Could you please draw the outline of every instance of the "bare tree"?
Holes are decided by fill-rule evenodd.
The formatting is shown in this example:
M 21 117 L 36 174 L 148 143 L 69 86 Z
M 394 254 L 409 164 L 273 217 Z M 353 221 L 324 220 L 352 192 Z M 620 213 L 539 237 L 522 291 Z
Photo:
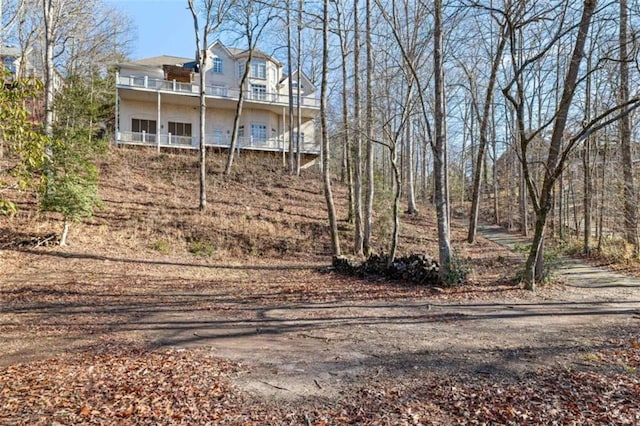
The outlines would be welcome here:
M 296 52 L 297 78 L 296 85 L 297 89 L 296 96 L 296 113 L 297 117 L 296 130 L 296 175 L 300 176 L 301 168 L 302 133 L 302 96 L 301 98 L 302 90 L 302 85 L 301 81 L 302 71 L 302 64 L 301 60 L 302 56 L 302 40 L 303 28 L 302 5 L 302 0 L 298 0 L 297 21 L 297 45 Z
M 244 69 L 239 84 L 239 95 L 235 113 L 230 144 L 224 174 L 228 175 L 231 173 L 238 136 L 240 119 L 241 118 L 247 81 L 251 71 L 251 62 L 256 51 L 257 45 L 264 31 L 270 22 L 274 18 L 273 7 L 270 3 L 256 0 L 237 0 L 228 12 L 231 17 L 233 22 L 240 28 L 246 44 L 247 50 L 247 54 Z
M 208 39 L 211 34 L 219 28 L 223 21 L 225 13 L 229 6 L 226 1 L 206 0 L 200 0 L 199 8 L 194 4 L 194 0 L 188 0 L 188 5 L 193 18 L 199 76 L 199 194 L 199 209 L 204 210 L 207 204 L 206 193 L 206 73 L 208 62 Z M 201 33 L 199 23 L 199 16 L 204 14 L 204 26 Z
M 567 30 L 560 24 L 557 35 L 547 44 L 540 54 L 527 59 L 518 70 L 516 61 L 517 49 L 514 42 L 519 27 L 507 17 L 511 40 L 511 53 L 514 69 L 514 80 L 502 91 L 516 110 L 521 160 L 523 175 L 536 217 L 532 247 L 526 262 L 523 280 L 529 290 L 534 290 L 537 281 L 541 280 L 544 273 L 542 263 L 544 239 L 547 217 L 552 205 L 551 200 L 552 190 L 569 154 L 574 146 L 587 135 L 587 131 L 581 132 L 567 143 L 563 144 L 564 134 L 582 60 L 584 56 L 584 48 L 596 4 L 596 0 L 584 0 L 580 20 L 577 26 L 577 32 L 569 66 L 565 75 L 561 98 L 553 119 L 553 128 L 550 139 L 542 186 L 539 191 L 533 177 L 527 157 L 530 141 L 538 134 L 525 131 L 524 103 L 525 97 L 520 77 L 524 66 L 531 64 L 552 47 Z M 513 95 L 510 90 L 514 83 L 517 88 L 517 96 Z
M 491 68 L 483 103 L 482 110 L 482 114 L 478 119 L 480 124 L 479 133 L 479 142 L 478 151 L 475 162 L 471 200 L 472 204 L 471 207 L 467 240 L 470 244 L 475 241 L 479 211 L 480 199 L 480 189 L 482 181 L 483 173 L 488 142 L 488 138 L 495 84 L 498 76 L 499 68 L 503 59 L 503 54 L 508 37 L 508 33 L 506 29 L 506 20 L 498 14 L 492 12 L 491 16 L 497 22 L 500 34 L 497 48 L 491 62 Z M 479 113 L 478 108 L 474 109 Z
M 328 101 L 329 43 L 329 0 L 324 0 L 323 7 L 323 51 L 320 112 L 321 126 L 322 160 L 322 167 L 324 190 L 330 228 L 332 251 L 334 258 L 341 255 L 335 207 L 332 192 L 330 170 L 330 150 L 328 132 L 327 107 Z
M 442 18 L 443 12 L 442 0 L 434 0 L 434 48 L 433 52 L 434 68 L 434 91 L 435 95 L 434 110 L 435 142 L 433 146 L 435 189 L 435 199 L 438 227 L 439 256 L 440 268 L 440 279 L 444 281 L 448 280 L 450 271 L 451 251 L 448 206 L 447 185 L 445 121 L 444 76 L 443 51 L 443 22 Z
M 636 258 L 640 253 L 640 244 L 638 240 L 638 231 L 635 187 L 634 186 L 632 153 L 631 144 L 631 127 L 629 115 L 625 115 L 620 119 L 619 126 L 620 139 L 622 159 L 622 166 L 624 182 L 624 201 L 625 237 L 627 242 L 633 246 L 633 253 Z M 629 76 L 628 29 L 628 15 L 627 0 L 620 0 L 620 24 L 619 29 L 620 69 L 620 92 L 619 90 L 620 103 L 623 104 L 629 101 Z
M 353 7 L 354 15 L 353 62 L 353 110 L 354 132 L 353 130 L 354 148 L 353 164 L 354 172 L 354 201 L 355 223 L 354 248 L 354 254 L 362 256 L 364 252 L 364 228 L 362 188 L 363 187 L 362 166 L 362 143 L 361 126 L 360 69 L 360 41 L 359 36 L 360 30 L 359 13 L 358 15 L 359 5 L 358 0 L 354 0 Z
M 295 170 L 293 128 L 294 116 L 293 77 L 293 73 L 292 34 L 291 9 L 291 2 L 288 1 L 286 9 L 287 17 L 286 21 L 287 31 L 287 62 L 289 78 L 287 79 L 288 95 L 288 132 L 289 136 L 288 145 L 288 157 L 289 173 L 293 174 Z
M 449 279 L 451 256 L 450 230 L 447 182 L 445 114 L 443 49 L 443 6 L 441 0 L 435 0 L 433 10 L 434 23 L 433 36 L 433 43 L 434 91 L 435 95 L 434 106 L 434 137 L 430 138 L 434 167 L 434 198 L 438 227 L 438 236 L 440 271 L 440 278 L 445 282 Z M 407 23 L 400 20 L 396 10 L 395 0 L 391 0 L 391 11 L 387 11 L 380 0 L 376 0 L 376 4 L 380 10 L 400 51 L 405 66 L 417 89 L 418 105 L 422 121 L 428 130 L 427 134 L 431 134 L 430 120 L 427 101 L 425 97 L 426 89 L 418 72 L 416 57 L 410 49 L 412 47 L 402 39 L 401 30 Z
M 366 177 L 366 189 L 363 216 L 363 250 L 365 255 L 369 255 L 371 251 L 372 238 L 373 218 L 374 183 L 374 157 L 373 134 L 373 92 L 372 88 L 373 72 L 373 44 L 372 46 L 371 0 L 366 0 L 366 6 L 365 10 L 366 18 L 365 30 L 366 48 L 366 88 L 365 111 L 366 152 L 366 161 L 365 165 Z

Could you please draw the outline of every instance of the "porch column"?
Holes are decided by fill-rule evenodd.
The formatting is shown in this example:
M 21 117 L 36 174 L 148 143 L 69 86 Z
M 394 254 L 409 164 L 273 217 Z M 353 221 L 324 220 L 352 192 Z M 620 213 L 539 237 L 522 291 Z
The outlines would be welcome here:
M 120 133 L 119 122 L 120 124 L 119 115 L 119 91 L 118 87 L 119 81 L 119 72 L 120 71 L 116 70 L 115 81 L 116 81 L 115 90 L 115 126 L 114 143 L 117 145 L 120 138 Z
M 282 143 L 282 153 L 283 167 L 286 167 L 285 143 L 284 132 L 286 127 L 285 120 L 285 107 L 282 107 L 282 127 L 280 133 L 280 139 Z
M 156 135 L 158 146 L 159 147 L 160 147 L 161 139 L 160 140 L 161 134 L 161 103 L 161 93 L 157 91 L 157 118 Z

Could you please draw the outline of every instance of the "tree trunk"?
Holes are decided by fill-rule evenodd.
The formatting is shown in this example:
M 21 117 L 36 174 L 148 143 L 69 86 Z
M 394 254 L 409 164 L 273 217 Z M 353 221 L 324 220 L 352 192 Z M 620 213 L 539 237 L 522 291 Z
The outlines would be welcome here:
M 633 166 L 631 142 L 631 124 L 629 115 L 626 115 L 621 118 L 619 127 L 621 148 L 623 177 L 624 181 L 624 201 L 625 237 L 627 242 L 633 246 L 633 252 L 635 258 L 640 254 L 640 247 L 637 232 L 637 221 L 636 198 L 633 174 Z M 628 38 L 627 33 L 628 19 L 627 0 L 620 0 L 620 29 L 619 33 L 620 55 L 620 91 L 619 95 L 621 104 L 629 100 L 629 71 Z
M 337 30 L 340 43 L 342 58 L 341 64 L 342 78 L 342 116 L 343 138 L 343 145 L 344 165 L 346 173 L 346 182 L 348 186 L 348 208 L 347 223 L 354 223 L 354 201 L 353 168 L 352 149 L 350 137 L 349 122 L 349 112 L 348 103 L 349 99 L 348 90 L 348 79 L 347 64 L 346 60 L 348 56 L 348 48 L 342 21 L 342 15 L 339 8 L 336 6 L 336 15 L 338 30 Z
M 239 87 L 239 97 L 236 106 L 232 131 L 232 135 L 227 157 L 227 160 L 224 172 L 225 175 L 230 175 L 234 159 L 234 152 L 237 146 L 238 135 L 239 131 L 239 125 L 243 107 L 245 87 L 244 87 L 250 71 L 253 49 L 249 48 L 249 53 Z M 250 41 L 248 45 L 252 45 Z
M 329 0 L 324 0 L 323 15 L 323 52 L 322 71 L 321 94 L 320 112 L 321 124 L 321 135 L 323 159 L 322 166 L 325 199 L 326 201 L 330 228 L 332 251 L 334 258 L 341 255 L 335 207 L 331 188 L 330 165 L 330 150 L 329 143 L 327 113 L 326 111 L 328 99 L 328 62 L 329 58 L 328 47 L 329 42 L 328 39 L 329 30 L 328 26 L 329 18 Z
M 54 4 L 53 0 L 43 0 L 43 13 L 45 29 L 45 79 L 44 83 L 45 97 L 45 109 L 44 126 L 45 134 L 48 138 L 53 136 L 53 113 L 55 88 L 54 87 L 54 45 L 55 41 L 54 26 Z M 51 147 L 46 149 L 51 156 Z
M 205 143 L 206 105 L 205 75 L 206 57 L 206 27 L 204 33 L 204 49 L 201 43 L 197 12 L 192 0 L 189 0 L 188 4 L 194 21 L 194 30 L 196 42 L 196 51 L 199 70 L 199 165 L 199 209 L 204 210 L 207 204 L 206 193 L 206 147 Z
M 289 132 L 288 151 L 288 157 L 289 173 L 293 175 L 295 171 L 294 152 L 294 141 L 293 137 L 294 133 L 294 129 L 293 122 L 294 124 L 293 81 L 293 69 L 292 64 L 293 58 L 292 54 L 291 15 L 291 6 L 290 2 L 287 2 L 287 50 L 288 70 L 289 74 L 288 79 L 288 128 Z
M 63 226 L 63 230 L 61 236 L 59 245 L 62 246 L 66 246 L 67 244 L 67 240 L 69 228 L 70 225 L 68 219 L 65 218 Z
M 488 85 L 483 108 L 483 112 L 480 124 L 480 142 L 474 170 L 474 175 L 471 201 L 472 201 L 467 242 L 472 243 L 475 241 L 479 211 L 480 199 L 480 190 L 482 178 L 483 167 L 485 160 L 488 141 L 487 135 L 491 116 L 494 89 L 499 69 L 502 62 L 502 54 L 506 45 L 507 37 L 507 32 L 501 27 L 501 36 L 497 51 L 493 59 Z
M 301 153 L 303 148 L 302 145 L 302 134 L 301 97 L 301 74 L 302 70 L 301 63 L 301 47 L 302 25 L 302 0 L 299 0 L 298 5 L 297 30 L 297 50 L 296 54 L 297 76 L 296 110 L 297 117 L 296 136 L 296 163 L 295 172 L 298 177 L 301 172 Z
M 434 108 L 435 142 L 433 150 L 434 160 L 435 199 L 438 229 L 440 273 L 440 279 L 445 283 L 448 279 L 450 270 L 451 248 L 449 236 L 449 221 L 446 185 L 446 149 L 444 97 L 444 72 L 442 47 L 443 43 L 442 0 L 434 0 L 434 77 L 435 101 Z
M 607 157 L 609 144 L 607 138 L 604 145 L 602 152 L 602 169 L 601 182 L 600 197 L 599 220 L 599 233 L 598 237 L 597 250 L 601 253 L 603 248 L 604 220 L 604 216 L 605 202 L 604 202 L 606 183 Z
M 373 125 L 373 94 L 372 90 L 373 68 L 373 49 L 371 37 L 371 0 L 366 0 L 366 29 L 365 33 L 366 41 L 366 96 L 365 127 L 367 140 L 366 151 L 366 187 L 364 211 L 364 221 L 363 250 L 364 254 L 368 256 L 371 252 L 373 223 L 374 179 L 374 168 Z
M 399 230 L 400 226 L 399 213 L 399 202 L 401 194 L 400 188 L 401 186 L 401 179 L 400 172 L 397 165 L 397 159 L 396 144 L 392 142 L 389 146 L 390 154 L 390 161 L 393 172 L 393 186 L 394 190 L 393 215 L 393 228 L 389 256 L 387 260 L 387 266 L 389 267 L 393 264 L 396 255 L 399 238 Z
M 353 97 L 354 119 L 354 142 L 355 154 L 353 159 L 354 173 L 354 201 L 355 223 L 354 254 L 360 256 L 364 254 L 364 241 L 362 193 L 362 187 L 363 183 L 362 174 L 362 150 L 361 121 L 360 108 L 361 104 L 360 95 L 360 73 L 359 58 L 360 54 L 359 37 L 359 32 L 358 1 L 354 0 L 354 44 L 353 48 L 354 62 L 353 73 L 354 71 L 354 93 Z
M 410 119 L 406 124 L 406 141 L 405 139 L 406 151 L 407 177 L 407 209 L 406 214 L 415 215 L 418 213 L 415 196 L 415 180 L 413 170 L 413 143 L 412 124 Z M 411 95 L 407 98 L 410 103 Z
M 540 193 L 540 200 L 534 207 L 536 214 L 536 225 L 530 253 L 525 264 L 524 279 L 527 289 L 535 290 L 536 282 L 542 279 L 542 271 L 536 271 L 535 266 L 539 256 L 542 256 L 543 238 L 548 213 L 551 206 L 551 191 L 564 165 L 560 157 L 564 132 L 568 118 L 568 114 L 575 91 L 576 83 L 581 62 L 584 56 L 584 48 L 591 21 L 596 5 L 596 0 L 585 0 L 581 19 L 569 67 L 564 82 L 563 91 L 559 107 L 556 116 L 549 146 L 549 152 L 546 163 L 544 179 Z M 533 185 L 525 169 L 525 174 L 527 178 L 527 187 L 533 200 L 535 193 Z M 526 168 L 526 158 L 523 158 L 523 162 Z
M 592 201 L 591 159 L 591 136 L 584 143 L 582 155 L 583 171 L 583 223 L 584 227 L 583 244 L 583 253 L 588 255 L 591 251 L 592 221 L 591 223 L 592 213 L 591 209 Z M 585 122 L 591 121 L 591 53 L 587 62 L 587 74 L 585 100 Z

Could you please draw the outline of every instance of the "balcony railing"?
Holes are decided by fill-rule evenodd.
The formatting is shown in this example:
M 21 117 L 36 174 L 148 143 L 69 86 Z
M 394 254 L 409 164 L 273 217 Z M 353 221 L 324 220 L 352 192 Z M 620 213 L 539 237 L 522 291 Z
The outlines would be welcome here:
M 162 148 L 173 148 L 198 149 L 199 145 L 199 138 L 194 136 L 179 136 L 168 134 L 154 134 L 143 132 L 138 132 L 118 131 L 116 134 L 116 144 L 141 145 L 155 147 L 159 150 Z M 288 150 L 288 141 L 281 137 L 262 139 L 250 137 L 239 137 L 236 148 L 239 150 L 243 149 L 282 152 Z M 205 145 L 209 147 L 215 147 L 228 148 L 231 143 L 230 137 L 221 135 L 207 135 L 205 138 Z M 301 152 L 312 154 L 318 154 L 320 150 L 318 145 L 313 143 L 302 143 Z
M 147 76 L 125 76 L 117 75 L 117 85 L 121 87 L 127 87 L 145 89 L 167 92 L 199 94 L 199 84 L 193 83 L 184 83 L 151 78 Z M 244 92 L 244 99 L 250 101 L 285 106 L 289 106 L 289 96 L 284 94 L 255 91 L 249 89 Z M 205 93 L 208 97 L 229 99 L 238 101 L 239 95 L 239 89 L 213 85 L 207 85 L 205 88 Z M 306 107 L 319 108 L 320 104 L 319 100 L 315 98 L 301 96 L 301 106 Z M 297 105 L 297 97 L 294 96 L 292 104 Z

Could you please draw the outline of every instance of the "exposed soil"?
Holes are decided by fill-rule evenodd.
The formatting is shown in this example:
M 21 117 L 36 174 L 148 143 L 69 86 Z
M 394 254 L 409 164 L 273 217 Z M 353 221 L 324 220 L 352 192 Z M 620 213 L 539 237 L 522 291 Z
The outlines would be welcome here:
M 240 159 L 236 175 L 226 180 L 218 177 L 218 164 L 212 164 L 208 211 L 197 211 L 195 157 L 124 150 L 112 152 L 102 165 L 101 194 L 105 205 L 91 220 L 73 226 L 68 247 L 51 246 L 32 239 L 59 230 L 60 220 L 35 213 L 28 197 L 21 200 L 21 213 L 13 219 L 1 219 L 0 282 L 0 419 L 7 423 L 95 422 L 168 423 L 203 422 L 309 424 L 377 423 L 384 424 L 449 424 L 467 421 L 506 423 L 588 422 L 601 412 L 595 407 L 567 411 L 556 385 L 588 382 L 589 386 L 569 398 L 577 404 L 594 393 L 605 399 L 606 422 L 640 423 L 640 401 L 626 389 L 640 391 L 638 335 L 640 316 L 640 282 L 574 263 L 565 267 L 557 282 L 533 293 L 520 289 L 515 278 L 522 261 L 506 247 L 518 238 L 487 226 L 482 231 L 498 243 L 481 237 L 475 245 L 464 244 L 464 228 L 455 226 L 451 237 L 459 255 L 473 265 L 468 284 L 451 288 L 428 287 L 371 277 L 362 279 L 340 275 L 331 269 L 321 186 L 313 171 L 299 179 L 280 172 L 277 158 L 266 164 L 247 156 Z M 417 217 L 403 217 L 401 252 L 436 254 L 434 213 L 426 207 Z M 497 408 L 473 408 L 480 399 L 500 401 L 504 392 L 515 395 Z M 194 409 L 176 401 L 192 401 L 197 406 L 217 392 L 222 403 Z M 541 402 L 516 396 L 517 389 L 538 394 L 540 388 L 549 390 Z M 176 388 L 192 390 L 185 398 L 154 399 L 153 394 L 171 394 Z M 345 218 L 345 189 L 336 183 L 340 218 Z M 55 387 L 68 389 L 68 397 L 46 399 Z M 343 221 L 343 244 L 348 245 L 351 226 Z M 600 392 L 614 381 L 618 393 Z M 216 379 L 207 385 L 203 380 L 214 371 Z M 385 241 L 383 231 L 375 237 L 379 245 Z

